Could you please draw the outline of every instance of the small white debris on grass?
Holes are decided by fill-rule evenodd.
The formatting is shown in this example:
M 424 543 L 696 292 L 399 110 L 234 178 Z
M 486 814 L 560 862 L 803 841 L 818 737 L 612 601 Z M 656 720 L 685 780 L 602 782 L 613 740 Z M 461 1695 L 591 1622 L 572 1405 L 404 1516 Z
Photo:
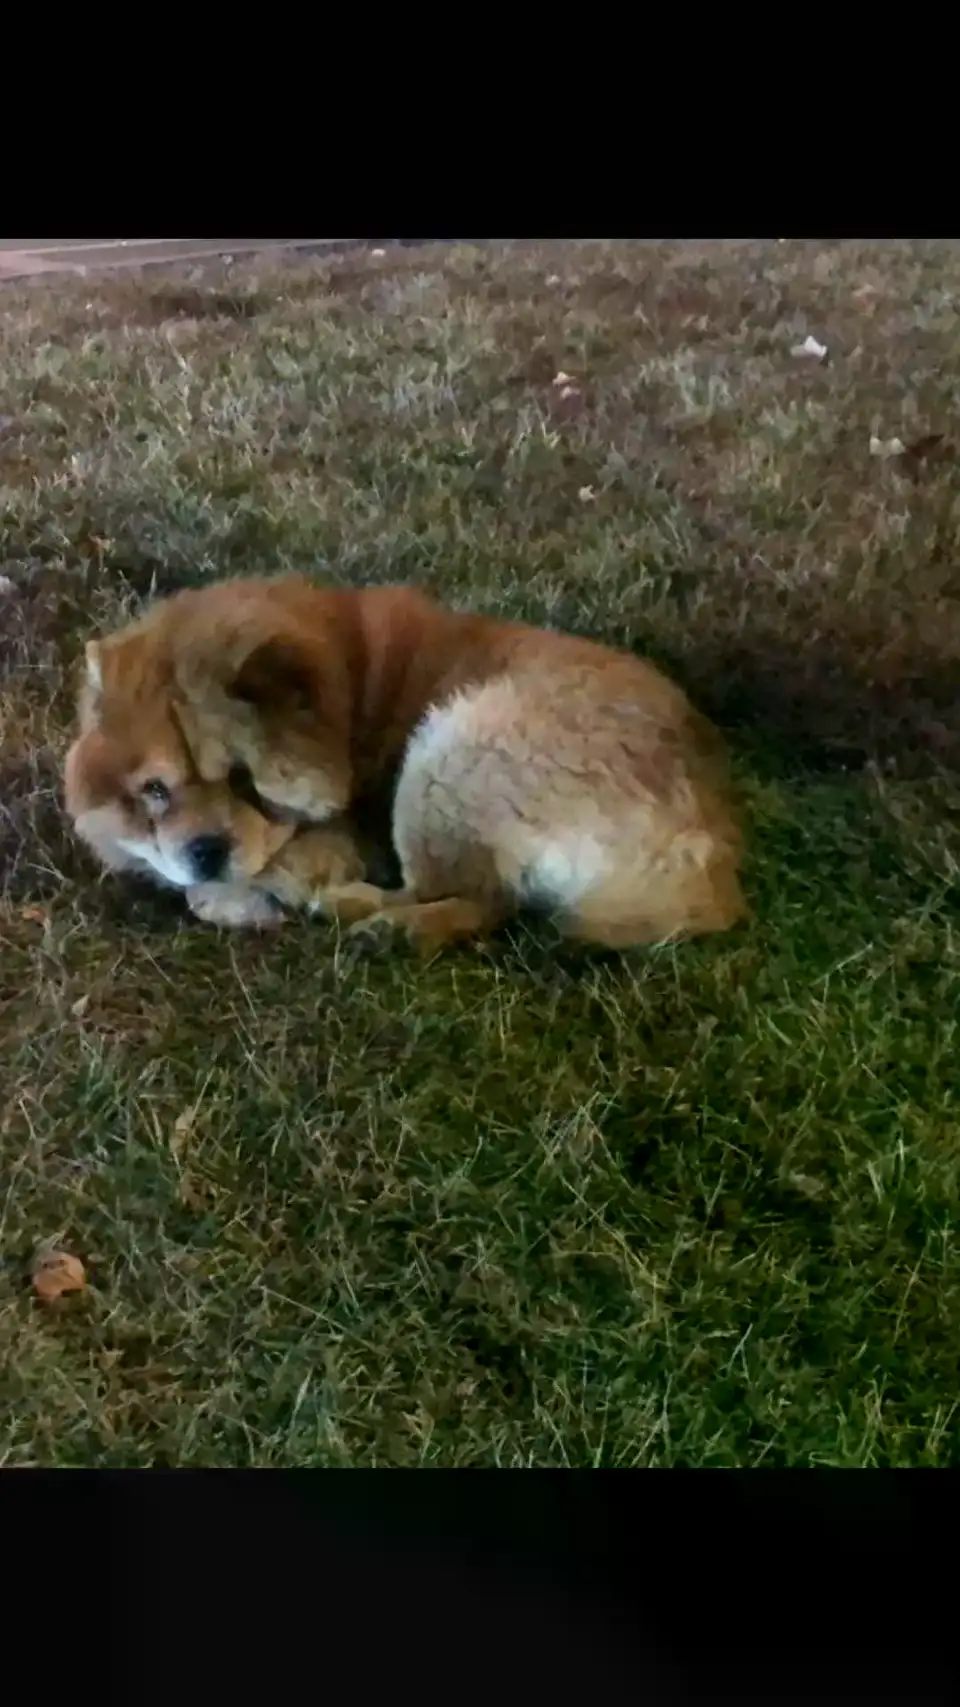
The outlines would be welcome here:
M 903 455 L 905 451 L 905 447 L 902 441 L 897 437 L 883 440 L 871 434 L 869 442 L 869 455 L 881 458 L 891 458 Z
M 827 347 L 810 334 L 802 343 L 792 347 L 791 354 L 796 357 L 808 357 L 822 362 L 827 356 L 828 352 Z
M 596 497 L 596 493 L 592 485 L 585 485 L 579 489 L 578 496 L 581 502 L 585 503 L 595 501 Z
M 3 574 L 0 574 L 0 596 L 12 593 L 16 591 L 16 584 L 11 578 Z

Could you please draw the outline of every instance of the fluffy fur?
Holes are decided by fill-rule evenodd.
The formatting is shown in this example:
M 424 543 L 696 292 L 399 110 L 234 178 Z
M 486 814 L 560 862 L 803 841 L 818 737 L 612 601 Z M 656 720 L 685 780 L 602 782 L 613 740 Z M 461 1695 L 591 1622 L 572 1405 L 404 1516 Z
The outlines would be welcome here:
M 316 823 L 333 821 L 373 800 L 390 802 L 392 835 L 402 872 L 402 889 L 392 891 L 325 871 L 321 840 L 313 870 L 309 840 L 297 835 L 254 879 L 254 886 L 293 904 L 315 904 L 352 921 L 371 919 L 403 927 L 426 948 L 491 929 L 519 905 L 548 907 L 566 935 L 618 948 L 728 928 L 746 912 L 738 877 L 740 846 L 718 738 L 677 687 L 645 661 L 582 639 L 448 610 L 410 588 L 323 589 L 301 577 L 226 582 L 159 602 L 140 621 L 88 649 L 88 686 L 82 712 L 88 730 L 121 729 L 140 760 L 146 729 L 175 728 L 204 786 L 225 788 L 236 764 L 247 767 L 262 800 Z M 73 801 L 89 766 L 81 744 L 71 755 Z

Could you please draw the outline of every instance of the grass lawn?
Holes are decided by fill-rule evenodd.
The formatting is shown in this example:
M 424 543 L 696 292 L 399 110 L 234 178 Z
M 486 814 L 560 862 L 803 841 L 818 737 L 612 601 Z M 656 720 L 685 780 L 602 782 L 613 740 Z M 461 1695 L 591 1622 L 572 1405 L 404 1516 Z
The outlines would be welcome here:
M 960 559 L 957 552 L 960 245 L 812 242 L 593 243 L 408 250 L 4 289 L 0 331 L 0 1461 L 12 1465 L 934 1465 L 960 1462 L 957 1015 L 960 992 L 956 876 L 960 845 Z M 421 967 L 403 950 L 357 957 L 322 923 L 293 924 L 266 942 L 189 923 L 177 898 L 98 874 L 64 828 L 57 784 L 72 709 L 71 670 L 86 634 L 129 613 L 144 596 L 231 573 L 290 567 L 355 584 L 411 579 L 451 600 L 636 646 L 670 667 L 728 732 L 746 807 L 752 923 L 724 939 L 610 959 L 575 955 L 523 930 Z M 29 1264 L 49 1244 L 83 1260 L 87 1289 L 46 1306 L 30 1289 Z M 827 346 L 828 360 L 791 353 L 810 334 Z

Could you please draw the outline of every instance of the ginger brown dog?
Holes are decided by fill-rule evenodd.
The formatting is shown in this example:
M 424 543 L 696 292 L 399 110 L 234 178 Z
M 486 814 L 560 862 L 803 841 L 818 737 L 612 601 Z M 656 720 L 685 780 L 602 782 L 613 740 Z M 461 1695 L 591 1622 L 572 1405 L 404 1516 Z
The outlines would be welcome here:
M 157 655 L 127 678 L 124 668 L 132 654 L 106 645 L 107 684 L 104 690 L 98 642 L 87 647 L 87 676 L 79 706 L 80 733 L 68 752 L 65 770 L 66 807 L 78 834 L 109 870 L 134 872 L 185 891 L 191 911 L 207 922 L 229 925 L 269 925 L 282 920 L 270 883 L 300 899 L 300 872 L 309 873 L 309 882 L 345 882 L 365 876 L 367 862 L 349 827 L 340 825 L 302 832 L 292 816 L 272 813 L 234 779 L 207 781 L 199 774 L 177 714 L 164 669 Z
M 68 806 L 81 834 L 94 844 L 93 798 L 116 809 L 117 797 L 92 790 L 98 736 L 125 751 L 124 799 L 153 779 L 159 747 L 175 738 L 191 778 L 224 791 L 237 764 L 247 767 L 261 801 L 329 829 L 291 835 L 254 870 L 241 832 L 220 874 L 232 895 L 223 922 L 257 922 L 266 897 L 319 908 L 345 919 L 401 926 L 425 948 L 488 931 L 524 903 L 547 907 L 568 936 L 616 948 L 730 928 L 746 911 L 738 875 L 741 848 L 718 737 L 679 689 L 648 663 L 588 640 L 446 609 L 412 588 L 335 589 L 290 577 L 228 581 L 159 601 L 136 623 L 88 647 L 80 736 L 68 764 Z M 362 857 L 342 827 L 345 813 L 376 797 L 387 800 L 404 886 L 392 892 L 358 879 Z M 151 819 L 168 871 L 184 872 L 182 846 L 173 856 Z M 245 884 L 252 917 L 243 918 Z

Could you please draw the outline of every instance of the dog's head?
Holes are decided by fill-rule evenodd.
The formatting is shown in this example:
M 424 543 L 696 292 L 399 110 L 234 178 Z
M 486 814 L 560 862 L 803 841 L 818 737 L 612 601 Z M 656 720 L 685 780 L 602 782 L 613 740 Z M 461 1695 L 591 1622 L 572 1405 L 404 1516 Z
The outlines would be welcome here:
M 67 758 L 67 808 L 81 837 L 111 866 L 145 868 L 180 886 L 253 875 L 294 832 L 296 816 L 316 821 L 339 815 L 351 799 L 350 713 L 352 637 L 339 594 L 321 592 L 298 575 L 269 580 L 246 578 L 185 591 L 159 602 L 128 627 L 88 644 L 79 703 L 80 736 Z M 245 792 L 236 787 L 238 773 L 248 780 Z
M 78 834 L 110 869 L 143 871 L 179 888 L 255 876 L 291 837 L 295 826 L 267 814 L 234 770 L 210 780 L 203 776 L 178 710 L 170 658 L 157 630 L 147 622 L 87 646 L 80 704 L 80 732 L 67 757 L 65 777 L 66 807 Z

